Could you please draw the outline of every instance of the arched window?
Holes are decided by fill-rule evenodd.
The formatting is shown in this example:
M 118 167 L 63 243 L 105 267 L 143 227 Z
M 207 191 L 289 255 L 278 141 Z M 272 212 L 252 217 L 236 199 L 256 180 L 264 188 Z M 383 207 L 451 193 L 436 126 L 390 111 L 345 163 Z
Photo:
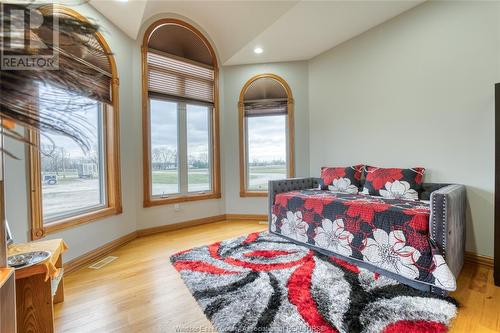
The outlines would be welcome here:
M 190 24 L 177 19 L 161 19 L 150 26 L 145 32 L 142 49 L 143 79 L 143 95 L 142 99 L 143 111 L 144 198 L 144 207 L 187 201 L 220 198 L 219 134 L 218 103 L 218 65 L 214 50 L 204 35 Z
M 241 90 L 239 101 L 240 164 L 240 196 L 267 196 L 268 180 L 281 179 L 294 176 L 294 135 L 293 98 L 291 90 L 285 80 L 275 74 L 263 74 L 252 77 Z
M 80 85 L 92 86 L 90 96 L 82 96 L 78 94 L 79 87 L 76 85 L 70 90 L 65 89 L 65 85 L 55 81 L 34 84 L 33 88 L 37 93 L 35 104 L 39 117 L 70 117 L 71 122 L 70 126 L 78 126 L 78 131 L 85 133 L 88 145 L 88 151 L 68 137 L 46 132 L 42 129 L 39 133 L 30 129 L 29 136 L 32 145 L 29 152 L 31 219 L 32 223 L 31 234 L 32 239 L 39 239 L 50 233 L 83 223 L 89 222 L 122 212 L 120 184 L 119 148 L 118 81 L 116 64 L 110 49 L 100 32 L 85 41 L 95 53 L 84 52 L 63 40 L 60 41 L 59 58 L 59 65 L 79 69 L 78 76 Z M 68 17 L 75 18 L 84 22 L 89 22 L 76 11 L 56 5 L 48 5 L 38 8 L 43 14 L 61 18 Z

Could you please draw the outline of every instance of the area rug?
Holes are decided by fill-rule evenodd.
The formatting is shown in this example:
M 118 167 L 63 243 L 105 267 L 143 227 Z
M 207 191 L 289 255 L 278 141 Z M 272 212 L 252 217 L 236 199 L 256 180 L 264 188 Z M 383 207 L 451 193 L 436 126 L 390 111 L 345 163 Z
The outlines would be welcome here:
M 263 232 L 184 251 L 172 255 L 170 259 L 199 305 L 218 332 L 269 332 L 274 333 L 295 332 L 299 333 L 318 332 L 322 333 L 343 332 L 405 332 L 447 332 L 449 323 L 456 315 L 457 309 L 456 302 L 450 297 L 441 297 L 422 292 L 403 285 L 393 280 L 332 257 L 327 256 L 268 233 Z

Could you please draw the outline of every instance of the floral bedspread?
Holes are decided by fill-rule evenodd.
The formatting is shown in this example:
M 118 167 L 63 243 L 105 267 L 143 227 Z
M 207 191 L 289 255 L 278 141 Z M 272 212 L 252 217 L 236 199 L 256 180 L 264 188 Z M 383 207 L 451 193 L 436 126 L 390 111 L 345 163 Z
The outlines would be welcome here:
M 304 190 L 277 194 L 274 201 L 270 231 L 350 258 L 364 261 L 383 269 L 411 279 L 429 284 L 451 292 L 457 288 L 455 278 L 446 264 L 439 250 L 429 237 L 429 221 L 430 209 L 429 204 L 421 201 L 398 200 L 359 194 L 338 193 L 319 190 Z

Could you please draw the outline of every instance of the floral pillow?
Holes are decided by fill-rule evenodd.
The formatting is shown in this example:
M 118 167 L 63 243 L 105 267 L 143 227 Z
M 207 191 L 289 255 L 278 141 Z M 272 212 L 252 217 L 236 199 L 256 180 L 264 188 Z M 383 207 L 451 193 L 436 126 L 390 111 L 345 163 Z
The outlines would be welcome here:
M 419 193 L 422 188 L 422 182 L 425 169 L 418 167 L 409 169 L 393 168 L 381 168 L 369 166 L 365 167 L 366 173 L 366 177 L 362 193 L 365 194 L 375 195 L 390 199 L 394 199 L 419 200 Z
M 357 166 L 343 167 L 321 167 L 321 177 L 323 181 L 323 186 L 331 191 L 346 193 L 357 194 L 359 190 L 361 177 L 364 165 L 355 165 Z

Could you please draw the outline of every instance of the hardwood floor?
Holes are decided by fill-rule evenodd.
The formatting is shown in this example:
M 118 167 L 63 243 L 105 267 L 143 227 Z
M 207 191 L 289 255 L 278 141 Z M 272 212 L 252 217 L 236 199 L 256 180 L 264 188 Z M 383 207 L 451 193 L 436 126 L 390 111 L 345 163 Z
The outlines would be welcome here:
M 199 331 L 178 330 L 178 332 L 216 332 L 193 299 L 177 273 L 169 263 L 169 256 L 178 251 L 266 229 L 265 225 L 244 221 L 223 221 L 139 238 L 114 251 L 109 255 L 118 256 L 117 260 L 98 270 L 85 268 L 65 276 L 65 301 L 55 306 L 56 311 L 55 320 L 57 332 L 121 332 L 125 333 L 146 332 L 170 333 L 179 329 L 193 328 Z M 457 291 L 453 295 L 462 305 L 450 331 L 454 333 L 463 332 L 500 332 L 500 288 L 493 285 L 492 269 L 481 266 L 466 266 L 459 278 Z
M 500 332 L 500 287 L 494 286 L 493 279 L 493 269 L 485 266 L 467 264 L 462 271 L 459 277 L 457 291 L 451 294 L 454 298 L 458 300 L 461 306 L 457 317 L 453 323 L 450 332 Z

